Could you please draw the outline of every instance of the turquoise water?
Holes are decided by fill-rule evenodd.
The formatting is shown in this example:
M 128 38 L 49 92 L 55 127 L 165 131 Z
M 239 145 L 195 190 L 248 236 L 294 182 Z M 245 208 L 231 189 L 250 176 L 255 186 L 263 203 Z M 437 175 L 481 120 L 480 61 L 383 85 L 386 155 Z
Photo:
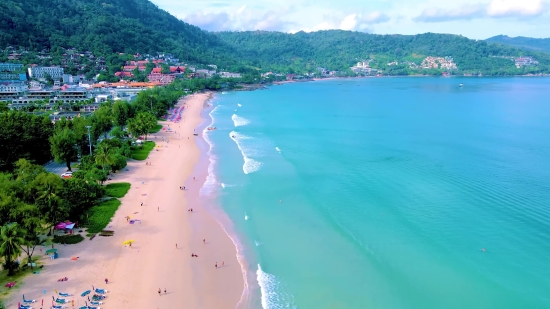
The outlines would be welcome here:
M 216 107 L 211 113 L 216 131 L 208 131 L 215 179 L 211 184 L 216 191 L 219 204 L 232 220 L 246 258 L 251 291 L 249 308 L 550 308 L 550 78 L 371 78 L 288 84 L 258 91 L 221 94 L 214 100 Z

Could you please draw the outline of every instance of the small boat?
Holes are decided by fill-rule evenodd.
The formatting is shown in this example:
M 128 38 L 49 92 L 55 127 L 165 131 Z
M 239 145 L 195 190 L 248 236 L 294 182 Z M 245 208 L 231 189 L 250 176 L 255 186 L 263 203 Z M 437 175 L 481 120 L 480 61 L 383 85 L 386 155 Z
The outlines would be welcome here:
M 459 87 L 463 87 L 463 86 L 462 82 L 460 85 L 459 83 Z

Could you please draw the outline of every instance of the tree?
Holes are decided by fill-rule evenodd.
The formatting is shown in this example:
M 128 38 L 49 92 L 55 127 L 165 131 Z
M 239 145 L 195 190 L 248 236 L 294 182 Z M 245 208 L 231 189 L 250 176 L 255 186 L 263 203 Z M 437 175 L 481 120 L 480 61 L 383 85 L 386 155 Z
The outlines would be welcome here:
M 65 202 L 62 198 L 63 182 L 64 180 L 57 175 L 52 173 L 42 173 L 36 177 L 31 185 L 37 196 L 35 202 L 38 207 L 40 212 L 44 218 L 45 222 L 52 226 L 61 220 L 67 215 Z
M 112 110 L 109 102 L 102 105 L 93 113 L 91 117 L 93 136 L 97 138 L 103 133 L 106 139 L 108 131 L 112 128 L 113 124 Z
M 78 151 L 75 145 L 77 141 L 76 137 L 74 132 L 68 128 L 64 128 L 63 130 L 55 132 L 55 133 L 50 139 L 51 147 L 51 151 L 54 157 L 56 162 L 60 163 L 65 162 L 69 171 L 71 171 L 70 163 L 77 160 Z
M 13 261 L 17 259 L 21 253 L 20 245 L 24 243 L 25 241 L 21 234 L 21 232 L 18 227 L 17 223 L 13 223 L 2 226 L 0 230 L 0 256 L 4 257 L 5 262 L 5 266 L 8 270 L 8 276 L 14 275 L 15 266 Z
M 128 119 L 129 105 L 129 104 L 120 100 L 117 100 L 113 105 L 112 109 L 113 121 L 116 126 L 124 127 L 126 124 Z
M 133 137 L 136 138 L 144 134 L 147 141 L 147 136 L 150 130 L 156 126 L 157 122 L 156 118 L 152 114 L 148 112 L 137 113 L 137 115 L 135 118 L 130 120 L 128 124 L 128 129 L 132 134 Z
M 0 171 L 9 171 L 13 169 L 16 161 L 21 158 L 40 164 L 44 163 L 51 159 L 50 146 L 49 138 L 53 133 L 53 125 L 47 116 L 39 116 L 17 111 L 8 111 L 10 112 L 0 113 L 0 148 Z
M 95 162 L 101 166 L 102 166 L 103 170 L 106 171 L 106 167 L 115 163 L 115 156 L 116 152 L 115 149 L 108 147 L 104 145 L 101 145 L 96 151 L 94 155 L 95 159 Z

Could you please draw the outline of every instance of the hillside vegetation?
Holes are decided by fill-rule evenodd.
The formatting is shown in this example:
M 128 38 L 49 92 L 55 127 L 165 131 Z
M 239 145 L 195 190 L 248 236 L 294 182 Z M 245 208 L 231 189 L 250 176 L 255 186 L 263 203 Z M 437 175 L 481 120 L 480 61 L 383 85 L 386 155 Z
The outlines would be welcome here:
M 107 55 L 115 52 L 138 53 L 168 52 L 179 56 L 182 60 L 194 62 L 212 62 L 223 63 L 233 59 L 231 50 L 214 35 L 204 31 L 197 27 L 186 23 L 176 18 L 147 0 L 103 0 L 99 1 L 69 0 L 2 0 L 0 4 L 0 47 L 4 48 L 9 45 L 25 47 L 35 51 L 46 49 L 53 50 L 59 47 L 70 48 L 74 47 L 80 50 L 88 50 L 100 55 Z
M 335 30 L 308 33 L 300 32 L 294 34 L 260 31 L 236 32 L 222 32 L 216 33 L 221 39 L 240 51 L 247 60 L 251 61 L 251 65 L 271 70 L 279 71 L 288 68 L 297 71 L 319 67 L 324 67 L 331 70 L 340 70 L 349 67 L 362 60 L 373 59 L 375 68 L 387 69 L 387 63 L 394 61 L 405 61 L 419 63 L 427 56 L 445 57 L 452 56 L 460 71 L 468 73 L 479 73 L 495 75 L 504 74 L 520 74 L 542 72 L 548 72 L 550 61 L 550 54 L 524 51 L 518 48 L 469 39 L 458 35 L 438 34 L 431 33 L 415 35 L 377 35 L 358 32 Z M 513 61 L 499 57 L 529 55 L 535 56 L 540 63 L 538 69 L 533 67 L 529 68 L 516 69 Z M 395 66 L 392 70 L 399 70 L 400 66 Z M 405 67 L 401 66 L 403 71 L 408 71 Z
M 509 37 L 505 35 L 500 35 L 485 40 L 488 42 L 496 43 L 513 46 L 520 48 L 528 49 L 550 53 L 550 38 L 538 39 L 540 38 L 518 37 Z
M 441 70 L 411 68 L 419 64 L 427 57 L 451 57 L 458 67 L 453 73 L 504 75 L 550 72 L 550 54 L 485 41 L 471 40 L 462 36 L 430 33 L 417 35 L 377 35 L 358 32 L 335 30 L 291 34 L 287 33 L 259 31 L 211 33 L 177 19 L 148 0 L 47 0 L 0 0 L 0 49 L 10 45 L 38 52 L 46 49 L 53 55 L 63 54 L 62 48 L 75 48 L 80 51 L 91 51 L 96 55 L 107 56 L 108 77 L 124 63 L 125 55 L 119 57 L 117 53 L 150 53 L 165 52 L 173 54 L 186 63 L 197 64 L 217 64 L 219 69 L 248 73 L 252 71 L 295 73 L 315 72 L 319 68 L 350 73 L 349 68 L 360 61 L 368 61 L 371 67 L 389 75 L 428 74 L 441 74 Z M 539 62 L 538 66 L 515 67 L 513 57 L 532 56 Z M 524 43 L 517 45 L 523 47 L 530 44 Z

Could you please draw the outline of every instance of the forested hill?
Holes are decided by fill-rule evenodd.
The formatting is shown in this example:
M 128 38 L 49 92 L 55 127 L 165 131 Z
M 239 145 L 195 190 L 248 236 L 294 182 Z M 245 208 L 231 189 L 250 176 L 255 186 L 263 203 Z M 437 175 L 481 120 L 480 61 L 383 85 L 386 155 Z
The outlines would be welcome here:
M 460 71 L 467 73 L 478 73 L 498 75 L 505 74 L 520 74 L 541 72 L 548 72 L 550 68 L 550 55 L 536 52 L 526 52 L 518 48 L 469 39 L 463 36 L 431 33 L 415 35 L 377 35 L 357 32 L 334 30 L 307 33 L 301 32 L 294 34 L 260 31 L 236 32 L 222 32 L 216 33 L 221 39 L 239 50 L 245 59 L 252 59 L 255 66 L 276 71 L 289 67 L 294 68 L 297 72 L 305 68 L 312 69 L 322 67 L 332 70 L 347 68 L 359 61 L 370 59 L 380 68 L 389 71 L 393 70 L 395 74 L 408 74 L 407 64 L 402 66 L 401 62 L 413 62 L 418 64 L 427 56 L 443 57 L 452 56 Z M 516 57 L 522 55 L 535 56 L 540 63 L 538 67 L 516 69 L 513 61 L 506 57 Z M 400 64 L 388 69 L 387 63 L 396 61 Z
M 105 55 L 115 52 L 142 53 L 169 52 L 185 60 L 221 63 L 233 57 L 230 49 L 214 35 L 182 21 L 162 10 L 148 0 L 1 0 L 0 4 L 0 47 L 4 48 L 9 45 L 25 47 L 35 51 L 46 49 L 52 50 L 58 47 L 74 47 L 80 50 L 86 50 Z
M 487 42 L 498 43 L 517 47 L 546 52 L 550 52 L 550 38 L 540 39 L 536 38 L 522 37 L 511 37 L 504 35 L 500 35 L 498 36 L 492 37 L 486 40 Z

